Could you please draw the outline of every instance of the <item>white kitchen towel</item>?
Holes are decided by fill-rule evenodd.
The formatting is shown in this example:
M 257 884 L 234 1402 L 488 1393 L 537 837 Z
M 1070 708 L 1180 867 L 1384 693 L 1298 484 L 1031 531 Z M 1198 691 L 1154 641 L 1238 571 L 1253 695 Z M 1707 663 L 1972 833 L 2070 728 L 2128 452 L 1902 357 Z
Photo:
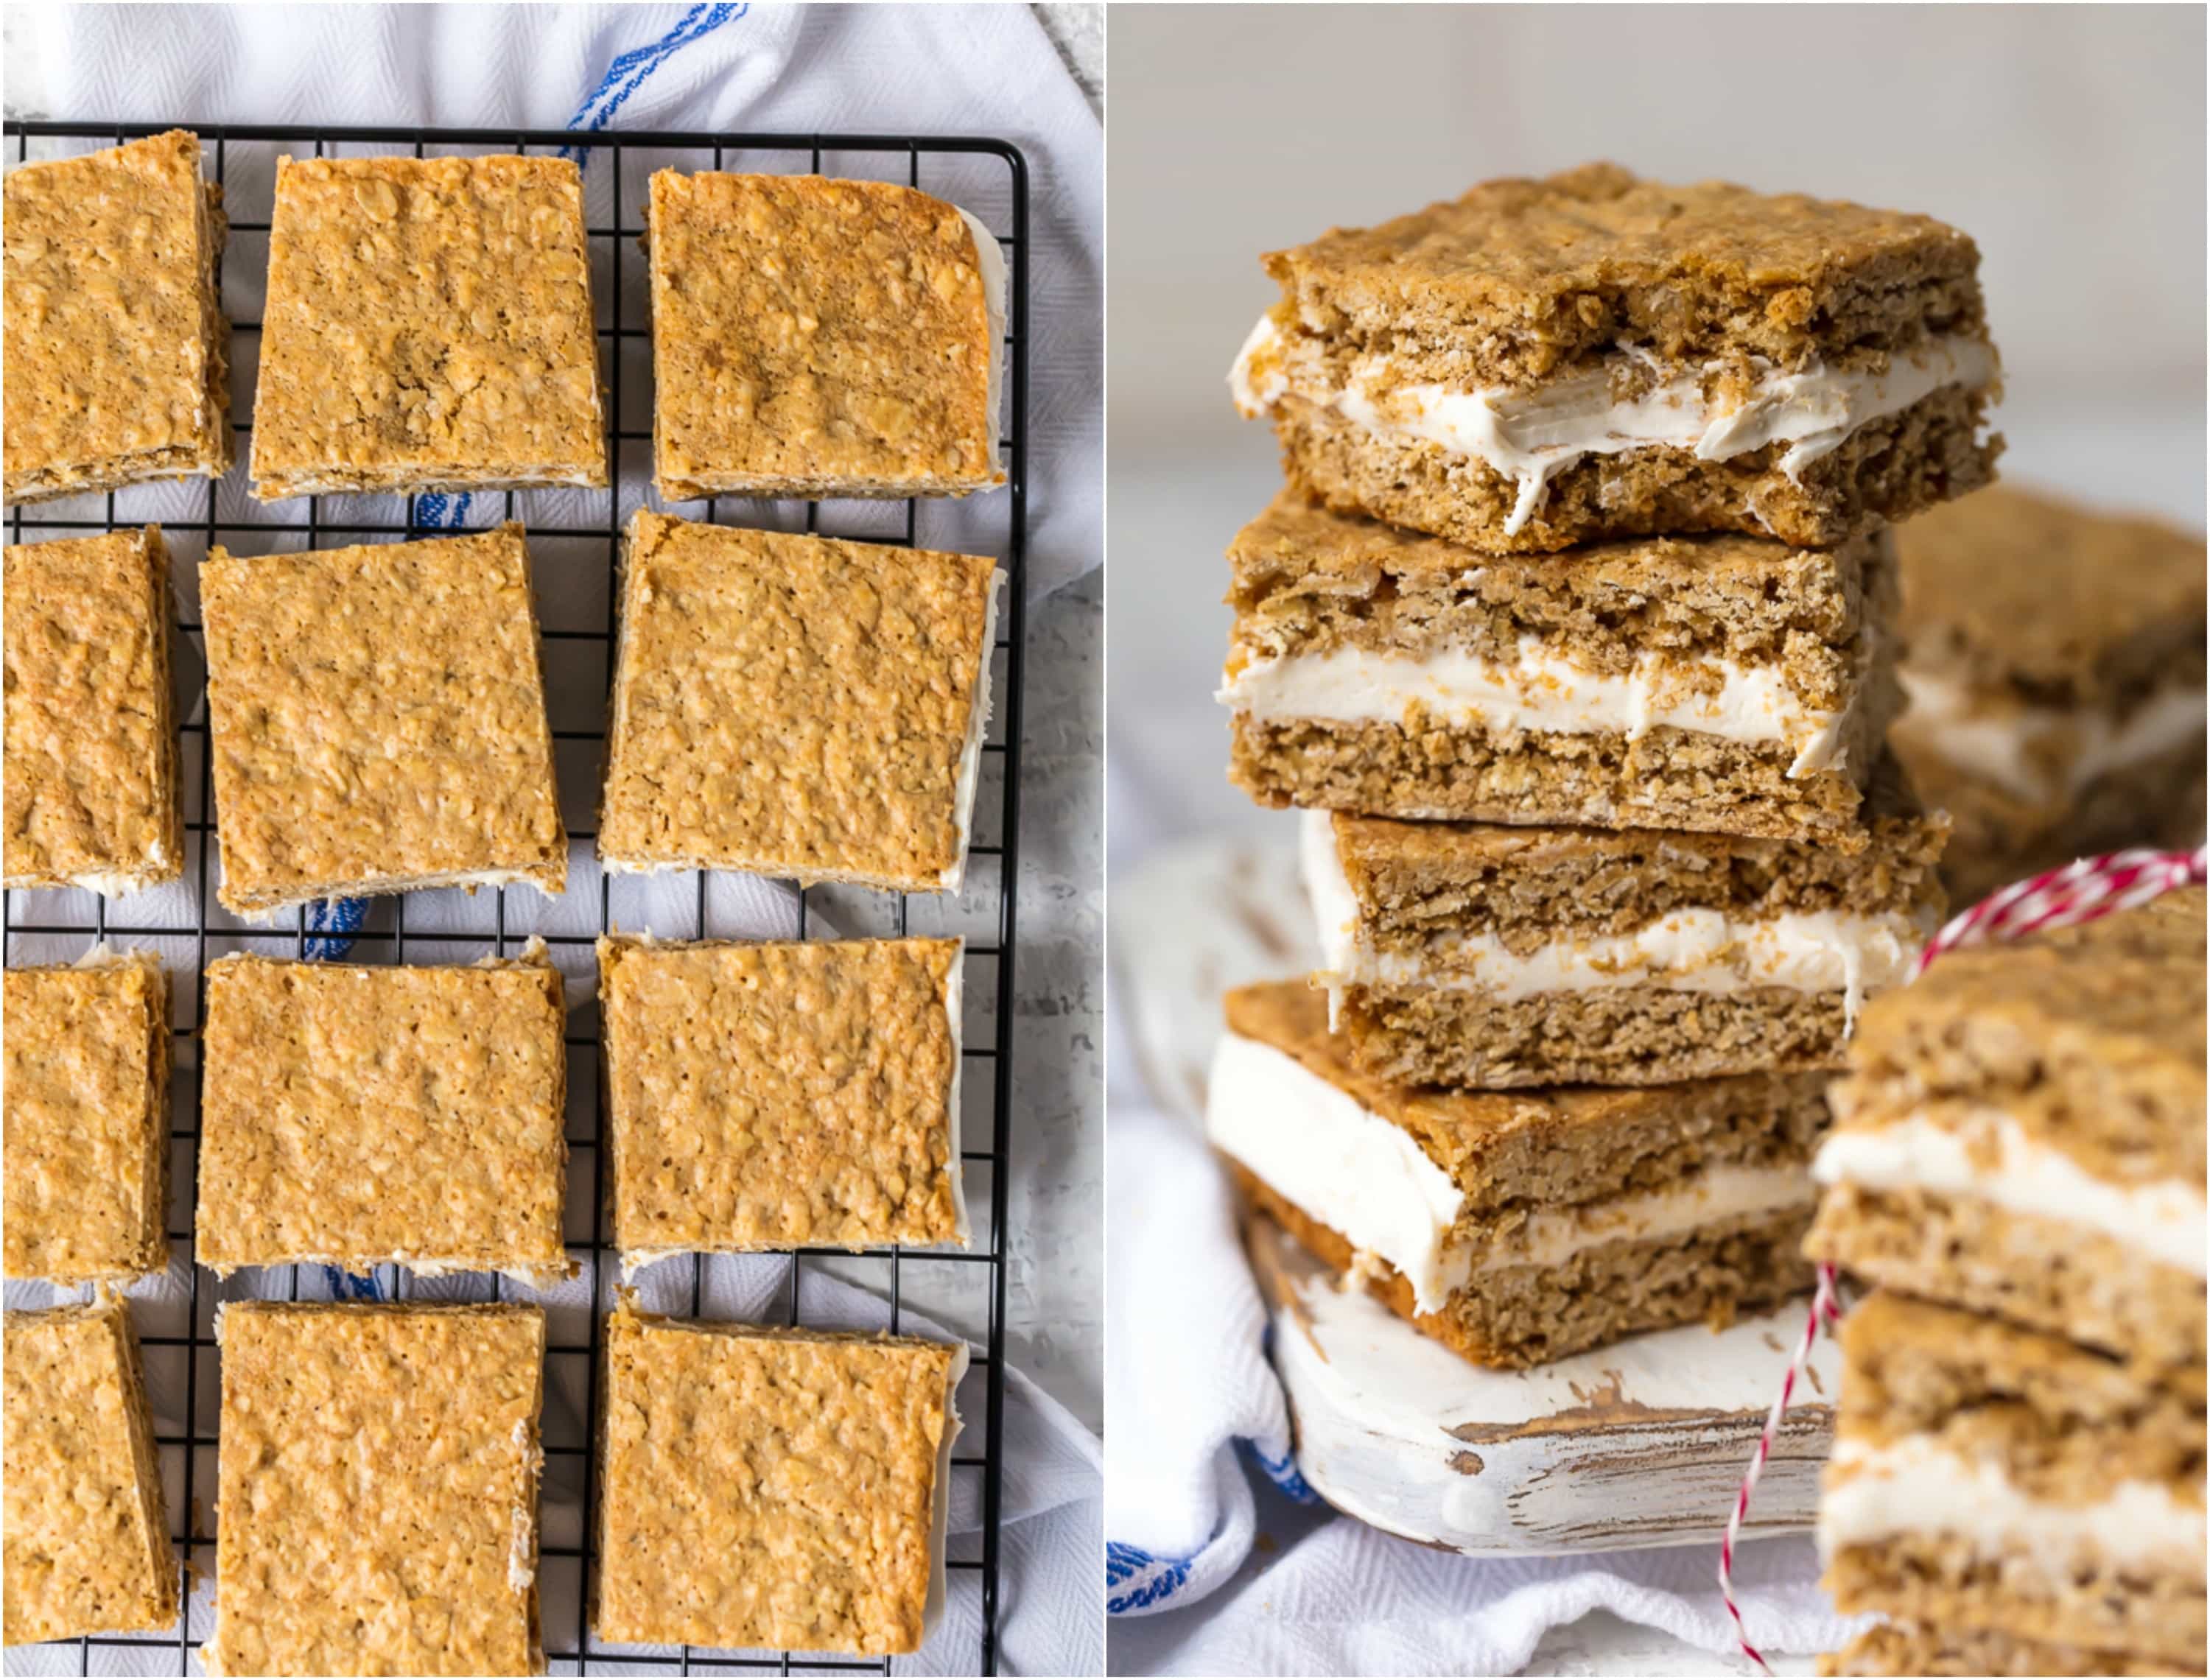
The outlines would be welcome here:
M 1138 1008 L 1117 974 L 1109 1068 L 1106 1576 L 1110 1671 L 1127 1674 L 1417 1674 L 1511 1672 L 1525 1664 L 1546 1631 L 1600 1609 L 1722 1654 L 1736 1647 L 1715 1582 L 1720 1510 L 1714 1510 L 1711 1546 L 1507 1561 L 1465 1559 L 1392 1537 L 1318 1505 L 1295 1471 L 1285 1398 L 1266 1357 L 1267 1317 L 1235 1233 L 1229 1188 L 1192 1117 L 1154 1103 L 1120 1028 Z M 1736 1577 L 1753 1641 L 1774 1653 L 1834 1649 L 1859 1624 L 1838 1617 L 1816 1583 L 1816 1559 L 1807 1539 L 1745 1545 Z
M 1101 123 L 1028 8 L 1018 5 L 57 5 L 23 9 L 23 65 L 9 64 L 9 106 L 20 113 L 93 120 L 738 131 L 977 134 L 1010 139 L 1026 154 L 1030 190 L 1030 596 L 1040 596 L 1102 563 L 1102 145 Z

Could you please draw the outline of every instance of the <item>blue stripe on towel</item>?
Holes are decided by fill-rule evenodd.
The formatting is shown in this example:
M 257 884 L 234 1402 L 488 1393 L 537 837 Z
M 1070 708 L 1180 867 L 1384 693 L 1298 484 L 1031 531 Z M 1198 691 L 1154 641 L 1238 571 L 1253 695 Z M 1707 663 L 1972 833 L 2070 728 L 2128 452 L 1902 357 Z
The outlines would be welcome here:
M 1123 1542 L 1107 1542 L 1107 1610 L 1110 1614 L 1123 1614 L 1153 1605 L 1170 1597 L 1186 1585 L 1191 1571 L 1193 1559 L 1163 1557 Z
M 310 960 L 340 960 L 350 953 L 355 942 L 350 936 L 358 933 L 364 924 L 367 906 L 365 899 L 318 900 L 308 908 L 308 936 L 302 954 Z
M 581 103 L 566 125 L 569 129 L 595 132 L 606 128 L 616 112 L 658 69 L 685 46 L 728 23 L 743 18 L 750 10 L 749 0 L 743 3 L 695 4 L 668 32 L 652 44 L 619 54 L 612 61 L 596 88 Z M 583 148 L 563 148 L 563 154 L 582 165 L 588 161 Z

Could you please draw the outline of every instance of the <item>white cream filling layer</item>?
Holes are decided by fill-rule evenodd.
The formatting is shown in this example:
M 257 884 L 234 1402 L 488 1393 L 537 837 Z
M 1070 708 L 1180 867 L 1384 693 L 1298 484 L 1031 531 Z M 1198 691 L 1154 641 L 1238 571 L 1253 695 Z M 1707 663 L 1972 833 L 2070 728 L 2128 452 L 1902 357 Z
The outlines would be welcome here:
M 952 864 L 939 875 L 942 890 L 957 894 L 962 889 L 970 841 L 973 810 L 978 781 L 981 750 L 986 738 L 992 703 L 991 677 L 1000 595 L 1005 575 L 1002 569 L 993 572 L 987 588 L 981 656 L 954 791 L 957 849 Z
M 1789 774 L 1796 777 L 1839 765 L 1849 711 L 1819 711 L 1803 704 L 1778 666 L 1745 666 L 1726 659 L 1698 660 L 1689 666 L 1655 653 L 1645 653 L 1626 674 L 1591 672 L 1553 652 L 1540 637 L 1523 636 L 1509 665 L 1453 650 L 1407 657 L 1341 645 L 1325 652 L 1256 657 L 1226 678 L 1216 698 L 1223 704 L 1260 720 L 1307 718 L 1341 724 L 1404 724 L 1413 704 L 1452 726 L 1477 725 L 1496 734 L 1620 732 L 1634 740 L 1661 726 L 1745 743 L 1783 742 L 1795 753 Z
M 989 341 L 987 377 L 987 410 L 992 431 L 989 461 L 993 469 L 1001 465 L 999 443 L 1004 423 L 1000 404 L 1007 322 L 1008 270 L 999 241 L 979 219 L 963 208 L 957 212 L 969 229 L 976 248 L 978 268 L 982 280 Z
M 1208 1139 L 1309 1216 L 1342 1235 L 1357 1251 L 1379 1256 L 1409 1280 L 1420 1311 L 1439 1310 L 1479 1272 L 1513 1266 L 1556 1267 L 1586 1248 L 1615 1241 L 1661 1239 L 1730 1218 L 1810 1205 L 1814 1189 L 1802 1168 L 1716 1166 L 1662 1190 L 1579 1206 L 1537 1210 L 1509 1231 L 1485 1242 L 1453 1241 L 1452 1230 L 1464 1201 L 1458 1187 L 1406 1132 L 1272 1046 L 1228 1033 L 1217 1051 L 1208 1090 Z
M 2017 1487 L 1996 1464 L 1968 1460 L 1929 1438 L 1913 1436 L 1881 1446 L 1849 1439 L 1836 1444 L 1820 1505 L 1818 1534 L 1822 1554 L 1909 1533 L 1953 1535 L 1991 1552 L 2022 1551 L 2050 1574 L 2067 1576 L 2082 1555 L 2119 1566 L 2164 1568 L 2200 1573 L 2206 1545 L 2205 1508 L 2181 1500 L 2168 1485 L 2139 1481 L 2116 1482 L 2098 1503 L 2073 1507 L 2039 1498 Z
M 1754 358 L 1754 382 L 1742 398 L 1706 396 L 1706 385 L 1721 370 L 1717 364 L 1691 368 L 1665 364 L 1639 347 L 1622 344 L 1617 362 L 1519 390 L 1500 387 L 1466 389 L 1432 382 L 1390 386 L 1385 363 L 1375 358 L 1355 369 L 1349 385 L 1339 388 L 1291 377 L 1284 364 L 1280 331 L 1268 315 L 1247 338 L 1229 378 L 1240 411 L 1257 418 L 1290 393 L 1335 411 L 1378 437 L 1434 443 L 1452 455 L 1476 459 L 1517 484 L 1517 501 L 1504 531 L 1515 534 L 1539 509 L 1550 478 L 1589 455 L 1672 447 L 1714 461 L 1785 443 L 1778 466 L 1791 480 L 1864 425 L 1904 410 L 1947 386 L 1982 390 L 1996 378 L 1997 359 L 1985 341 L 1946 334 L 1893 358 L 1882 372 L 1834 370 L 1817 362 L 1791 374 Z M 1656 377 L 1637 396 L 1615 400 L 1612 375 L 1631 362 Z
M 1412 1136 L 1274 1047 L 1229 1033 L 1220 1040 L 1209 1079 L 1206 1126 L 1209 1141 L 1262 1178 L 1271 1188 L 1362 1250 L 1378 1255 L 1408 1279 L 1421 1310 L 1437 1310 L 1469 1274 L 1462 1258 L 1447 1255 L 1448 1238 L 1464 1198 L 1449 1175 L 1427 1156 Z
M 2122 1185 L 2092 1175 L 2060 1150 L 2033 1139 L 2013 1116 L 1996 1109 L 1978 1109 L 1953 1129 L 1917 1113 L 1876 1129 L 1839 1130 L 1829 1135 L 1814 1161 L 1814 1176 L 1821 1185 L 1849 1184 L 1875 1192 L 1911 1190 L 1981 1200 L 2014 1214 L 2051 1220 L 2086 1230 L 2199 1278 L 2210 1272 L 2210 1222 L 2202 1184 L 2175 1179 L 2136 1185 Z
M 2121 721 L 2098 712 L 2027 707 L 1983 706 L 1971 689 L 1955 680 L 1905 669 L 1899 671 L 1910 703 L 1906 726 L 1954 767 L 2030 803 L 2043 804 L 2077 797 L 2101 776 L 2155 758 L 2201 735 L 2210 717 L 2210 696 L 2196 687 L 2177 687 L 2158 695 Z
M 1304 872 L 1322 950 L 1321 978 L 1337 1007 L 1345 985 L 1482 992 L 1508 1001 L 1562 991 L 1653 985 L 1717 995 L 1768 985 L 1814 995 L 1841 991 L 1850 1030 L 1867 993 L 1901 982 L 1935 922 L 1933 913 L 1862 915 L 1837 912 L 1784 912 L 1763 920 L 1738 921 L 1713 908 L 1679 910 L 1629 934 L 1559 938 L 1524 954 L 1512 952 L 1495 934 L 1438 930 L 1416 955 L 1378 952 L 1364 931 L 1357 902 L 1341 864 L 1329 813 L 1306 812 L 1303 835 Z

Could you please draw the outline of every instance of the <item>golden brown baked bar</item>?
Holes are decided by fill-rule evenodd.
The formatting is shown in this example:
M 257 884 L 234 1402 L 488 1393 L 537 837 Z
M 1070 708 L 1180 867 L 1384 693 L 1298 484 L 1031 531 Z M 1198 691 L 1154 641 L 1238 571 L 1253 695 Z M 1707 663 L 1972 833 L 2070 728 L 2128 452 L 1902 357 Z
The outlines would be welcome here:
M 920 891 L 957 891 L 961 885 L 987 702 L 998 576 L 993 559 L 691 522 L 639 509 L 623 541 L 619 643 L 597 854 L 608 870 L 640 872 L 709 868 Z
M 612 936 L 598 942 L 613 1239 L 628 1268 L 673 1254 L 794 1247 L 968 1243 L 958 1141 L 961 940 L 667 943 Z
M 2122 1652 L 2056 1645 L 2020 1638 L 2003 1632 L 1928 1628 L 1892 1622 L 1875 1626 L 1839 1652 L 1821 1655 L 1817 1671 L 1821 1676 L 1946 1677 L 2167 1676 L 2176 1671 L 2171 1660 Z
M 534 1305 L 301 1304 L 232 1300 L 219 1313 L 222 1383 L 215 1630 L 199 1654 L 209 1675 L 526 1675 L 543 1673 L 536 1581 L 544 1313 Z
M 172 701 L 167 552 L 158 526 L 6 548 L 4 558 L 5 646 L 4 884 L 8 887 L 81 887 L 118 896 L 179 876 L 184 849 Z
M 550 894 L 565 888 L 567 844 L 557 801 L 528 561 L 521 526 L 443 539 L 240 557 L 214 547 L 201 568 L 224 906 L 257 915 L 316 899 L 525 881 Z
M 1835 1068 L 1865 997 L 1902 982 L 1944 907 L 1935 870 L 1947 822 L 1926 815 L 1893 775 L 1873 794 L 1869 847 L 1856 854 L 1816 844 L 1669 832 L 1398 821 L 1304 812 L 1304 871 L 1321 940 L 1321 983 L 1362 1070 L 1398 1082 L 1492 1089 L 1565 1084 L 1657 1085 L 1742 1073 Z
M 232 461 L 232 441 L 228 418 L 227 324 L 221 311 L 216 272 L 226 229 L 219 186 L 201 182 L 199 140 L 189 132 L 172 131 L 79 157 L 23 164 L 5 176 L 4 305 L 4 501 L 16 505 L 151 479 L 223 476 Z
M 967 1363 L 967 1348 L 922 1339 L 673 1321 L 639 1312 L 625 1294 L 607 1323 L 594 1631 L 601 1641 L 891 1655 L 916 1652 L 940 1602 L 949 1460 L 958 1423 L 952 1396 Z
M 76 965 L 8 969 L 4 978 L 4 1274 L 9 1279 L 42 1279 L 62 1284 L 130 1280 L 165 1268 L 171 1053 L 168 975 L 156 954 L 99 948 Z
M 172 1550 L 158 1455 L 135 1341 L 124 1302 L 102 1292 L 91 1304 L 4 1315 L 5 1428 L 4 1638 L 8 1646 L 94 1634 L 156 1631 L 173 1626 L 178 1609 L 178 1572 Z
M 1261 802 L 1409 818 L 1687 830 L 1868 844 L 1859 815 L 1887 722 L 1901 703 L 1887 629 L 1896 598 L 1892 540 L 1879 533 L 1822 549 L 1730 534 L 1613 542 L 1556 556 L 1494 556 L 1322 509 L 1288 490 L 1230 544 L 1234 630 L 1220 699 L 1233 713 L 1231 777 Z
M 1816 1164 L 1823 1194 L 1808 1250 L 1881 1286 L 2007 1318 L 2158 1370 L 2199 1370 L 2203 1362 L 2206 1249 L 2206 893 L 2197 887 L 2079 926 L 1941 957 L 1919 980 L 1869 1003 L 1833 1096 L 1837 1123 Z
M 362 1274 L 394 1262 L 426 1276 L 456 1271 L 502 1271 L 528 1283 L 548 1284 L 570 1274 L 563 1237 L 565 1008 L 560 975 L 536 945 L 521 960 L 444 967 L 367 966 L 230 955 L 208 967 L 196 1259 L 221 1277 L 238 1267 L 315 1262 Z
M 1324 998 L 1294 981 L 1245 987 L 1226 996 L 1226 1028 L 1209 1079 L 1207 1132 L 1258 1204 L 1331 1266 L 1352 1270 L 1396 1311 L 1476 1364 L 1513 1368 L 1539 1364 L 1641 1332 L 1700 1321 L 1719 1323 L 1808 1287 L 1813 1274 L 1797 1253 L 1814 1199 L 1808 1160 L 1827 1122 L 1823 1075 L 1759 1073 L 1661 1087 L 1448 1093 L 1397 1086 L 1358 1071 L 1342 1038 L 1329 1033 Z
M 318 493 L 608 485 L 608 467 L 580 173 L 575 163 L 556 157 L 279 159 L 251 464 L 256 497 L 264 500 Z
M 2080 857 L 2144 845 L 2189 848 L 2203 838 L 2206 564 L 2203 537 L 2153 519 L 2104 514 L 2029 489 L 1996 486 L 1905 524 L 1896 536 L 1902 564 L 1901 678 L 1911 700 L 1891 738 L 1923 792 L 1956 817 L 1957 834 L 1942 867 L 1960 904 Z
M 653 175 L 647 229 L 655 381 L 654 424 L 656 485 L 671 502 L 722 494 L 764 497 L 961 495 L 1004 483 L 998 464 L 999 389 L 1005 324 L 1005 266 L 996 239 L 971 215 L 910 188 L 877 181 L 659 171 Z
M 1608 538 L 1669 532 L 1735 531 L 1827 545 L 1988 483 L 2002 441 L 1980 436 L 2000 376 L 1985 326 L 1973 242 L 1930 219 L 1713 183 L 1669 187 L 1596 164 L 1543 179 L 1501 179 L 1370 229 L 1338 229 L 1265 260 L 1283 295 L 1247 341 L 1231 380 L 1241 410 L 1274 420 L 1291 483 L 1330 503 L 1495 552 L 1549 551 Z
M 1850 1310 L 1839 1332 L 1845 1361 L 1835 1448 L 1824 1478 L 1818 1528 L 1828 1585 L 1843 1612 L 1876 1611 L 1953 1631 L 1998 1634 L 2044 1644 L 2160 1656 L 2178 1673 L 2201 1672 L 2205 1642 L 2204 1382 L 2201 1366 L 2154 1382 L 2069 1340 L 1878 1291 Z

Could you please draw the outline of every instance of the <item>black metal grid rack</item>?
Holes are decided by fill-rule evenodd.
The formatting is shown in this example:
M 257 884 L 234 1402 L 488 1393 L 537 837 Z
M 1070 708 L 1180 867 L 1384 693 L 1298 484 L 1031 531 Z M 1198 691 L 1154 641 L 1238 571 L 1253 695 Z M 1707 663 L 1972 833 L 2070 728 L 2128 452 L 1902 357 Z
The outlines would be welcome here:
M 11 543 L 158 521 L 183 571 L 190 539 L 239 549 L 414 538 L 516 517 L 528 527 L 540 599 L 546 587 L 543 545 L 558 540 L 604 571 L 599 623 L 544 628 L 547 688 L 571 839 L 589 841 L 604 743 L 602 690 L 588 727 L 559 728 L 563 656 L 597 661 L 612 683 L 616 544 L 649 467 L 649 332 L 634 254 L 642 197 L 624 166 L 643 152 L 670 154 L 667 165 L 902 179 L 974 210 L 999 238 L 1010 274 L 1005 349 L 1004 492 L 971 498 L 999 554 L 1007 572 L 992 662 L 993 716 L 978 785 L 968 884 L 946 928 L 947 906 L 928 898 L 790 885 L 798 938 L 832 913 L 872 924 L 849 931 L 907 933 L 910 918 L 968 934 L 963 1064 L 969 1073 L 960 1153 L 968 1178 L 988 1171 L 988 1227 L 966 1252 L 799 1249 L 781 1256 L 776 1310 L 798 1324 L 806 1264 L 872 1287 L 884 1328 L 899 1329 L 921 1268 L 951 1267 L 981 1282 L 987 1328 L 971 1368 L 984 1386 L 979 1431 L 970 1391 L 951 1481 L 979 1477 L 980 1553 L 946 1560 L 955 1594 L 979 1583 L 980 1635 L 972 1671 L 997 1671 L 1012 980 L 1019 786 L 1025 517 L 1029 221 L 1025 159 L 998 139 L 952 136 L 197 125 L 232 217 L 227 262 L 269 227 L 228 190 L 241 154 L 565 153 L 583 164 L 615 485 L 598 511 L 537 519 L 539 492 L 487 494 L 483 519 L 454 518 L 451 498 L 313 497 L 257 508 L 244 493 L 258 317 L 232 319 L 236 466 L 221 484 L 165 485 L 160 509 L 144 508 L 140 488 L 8 511 Z M 191 983 L 177 986 L 176 1053 L 170 1234 L 179 1333 L 140 1334 L 148 1366 L 166 1358 L 184 1381 L 184 1432 L 159 1431 L 179 1557 L 211 1575 L 217 1359 L 213 1310 L 218 1298 L 249 1293 L 317 1293 L 315 1267 L 238 1289 L 192 1265 L 189 1211 L 197 1160 L 199 1055 L 209 948 L 293 949 L 302 959 L 362 947 L 358 960 L 405 962 L 409 944 L 433 948 L 433 960 L 467 960 L 472 947 L 504 954 L 539 933 L 575 978 L 600 931 L 616 924 L 619 893 L 582 846 L 571 850 L 570 904 L 579 873 L 595 877 L 595 924 L 563 928 L 531 890 L 490 893 L 486 927 L 408 926 L 408 903 L 436 894 L 370 900 L 360 925 L 300 911 L 288 930 L 235 923 L 212 901 L 214 826 L 202 678 L 178 709 L 188 858 L 184 919 L 159 923 L 88 894 L 12 891 L 4 895 L 7 961 L 61 960 L 101 939 L 169 948 Z M 891 1671 L 891 1665 L 803 1654 L 659 1653 L 596 1645 L 588 1625 L 599 1357 L 615 1270 L 598 1195 L 600 1081 L 578 1077 L 597 1040 L 571 1020 L 569 1241 L 587 1284 L 565 1316 L 588 1323 L 564 1339 L 559 1313 L 548 1322 L 548 1401 L 555 1362 L 581 1363 L 580 1436 L 556 1442 L 548 1417 L 546 1484 L 580 1488 L 582 1521 L 569 1535 L 543 1535 L 546 1653 L 553 1672 Z M 75 1672 L 188 1672 L 208 1629 L 190 1594 L 175 1633 L 75 1641 Z M 121 143 L 174 125 L 8 122 L 10 160 Z M 912 546 L 942 504 L 907 501 L 896 529 L 897 503 L 827 505 L 877 522 L 860 531 L 824 522 L 822 503 L 802 503 L 803 529 Z M 433 1290 L 389 1268 L 379 1280 L 323 1280 L 331 1294 L 426 1295 Z M 797 523 L 799 504 L 735 503 L 729 523 Z M 698 873 L 693 928 L 655 927 L 673 937 L 709 933 L 709 876 Z M 482 1274 L 462 1284 L 464 1299 L 532 1296 Z M 564 1568 L 575 1602 L 571 1623 L 555 1623 L 550 1584 Z M 698 1314 L 708 1292 L 706 1262 L 691 1261 L 688 1310 Z M 986 1036 L 975 1030 L 977 997 L 993 998 Z M 933 1652 L 933 1663 L 960 1671 L 963 1655 Z M 989 1117 L 978 1129 L 972 1111 L 985 1096 Z

